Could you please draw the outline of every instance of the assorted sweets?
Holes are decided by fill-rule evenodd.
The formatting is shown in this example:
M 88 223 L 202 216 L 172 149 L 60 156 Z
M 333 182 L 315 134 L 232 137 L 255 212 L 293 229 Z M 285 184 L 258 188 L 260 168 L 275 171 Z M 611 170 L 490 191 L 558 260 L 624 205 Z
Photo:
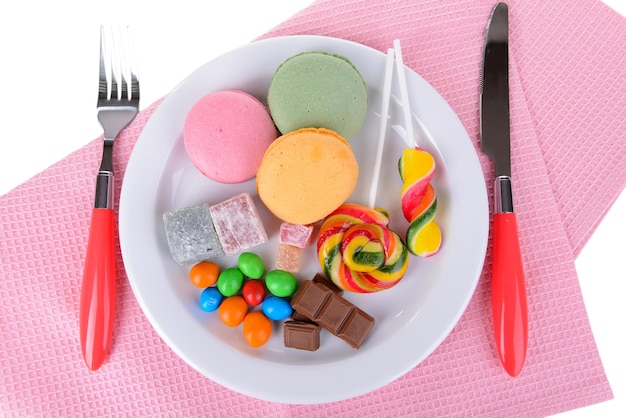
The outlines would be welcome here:
M 268 341 L 272 333 L 273 326 L 272 321 L 283 321 L 292 315 L 293 309 L 290 300 L 298 287 L 298 281 L 291 273 L 277 269 L 266 272 L 265 263 L 256 253 L 244 252 L 238 256 L 237 265 L 220 270 L 219 266 L 213 262 L 203 261 L 192 266 L 189 273 L 189 279 L 197 287 L 205 287 L 199 295 L 199 305 L 205 312 L 217 312 L 220 320 L 225 326 L 236 328 L 241 325 L 244 338 L 251 347 L 260 347 Z
M 215 259 L 227 255 L 234 255 L 268 241 L 268 237 L 255 204 L 249 193 L 242 193 L 226 200 L 213 205 L 206 203 L 163 213 L 163 219 L 167 240 L 170 252 L 175 261 L 182 265 L 189 265 L 202 261 Z
M 357 350 L 365 342 L 376 320 L 343 296 L 344 291 L 360 293 L 378 292 L 395 286 L 406 274 L 410 253 L 426 257 L 437 252 L 441 244 L 441 234 L 434 220 L 437 200 L 430 182 L 434 171 L 434 158 L 418 148 L 405 150 L 398 164 L 402 180 L 401 205 L 404 216 L 410 223 L 405 241 L 389 227 L 389 211 L 346 202 L 355 189 L 359 175 L 359 165 L 349 140 L 357 134 L 364 123 L 368 105 L 368 88 L 361 74 L 348 58 L 323 51 L 301 52 L 288 58 L 277 67 L 268 90 L 267 109 L 260 100 L 240 90 L 217 91 L 205 95 L 188 111 L 183 131 L 185 149 L 195 167 L 208 178 L 216 182 L 230 184 L 254 180 L 258 199 L 280 222 L 274 270 L 267 271 L 264 260 L 250 249 L 268 242 L 269 238 L 252 196 L 248 193 L 241 193 L 218 203 L 208 202 L 163 213 L 163 221 L 170 253 L 178 264 L 189 267 L 189 280 L 201 290 L 198 301 L 202 311 L 215 312 L 225 326 L 242 329 L 243 338 L 252 347 L 261 347 L 271 338 L 274 321 L 282 322 L 284 347 L 308 351 L 319 350 L 321 330 L 328 331 Z M 319 226 L 315 250 L 322 273 L 300 283 L 295 275 L 300 271 L 304 249 L 315 243 L 315 230 Z M 220 266 L 224 257 L 238 255 L 236 266 Z M 380 136 L 376 152 L 378 160 L 383 156 Z M 381 117 L 386 128 L 386 112 Z

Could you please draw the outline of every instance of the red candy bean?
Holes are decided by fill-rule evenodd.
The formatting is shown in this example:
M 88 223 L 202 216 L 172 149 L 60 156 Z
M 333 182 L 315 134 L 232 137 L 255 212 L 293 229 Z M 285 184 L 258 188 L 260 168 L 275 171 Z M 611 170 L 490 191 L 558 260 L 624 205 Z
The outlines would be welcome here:
M 266 293 L 265 287 L 261 281 L 257 280 L 247 280 L 243 286 L 242 293 L 243 297 L 248 304 L 252 306 L 257 306 L 261 304 L 265 297 Z

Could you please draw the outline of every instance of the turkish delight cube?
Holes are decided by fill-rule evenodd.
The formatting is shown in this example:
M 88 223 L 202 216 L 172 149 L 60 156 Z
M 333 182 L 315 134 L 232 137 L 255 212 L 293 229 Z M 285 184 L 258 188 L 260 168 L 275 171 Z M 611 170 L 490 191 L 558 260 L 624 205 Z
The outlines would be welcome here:
M 301 248 L 305 248 L 312 243 L 314 225 L 302 225 L 283 222 L 280 227 L 279 232 L 279 243 L 285 244 Z
M 291 273 L 298 273 L 301 267 L 302 250 L 301 248 L 285 244 L 279 244 L 278 247 L 276 262 L 275 264 L 277 269 L 283 270 L 287 271 Z
M 249 193 L 242 193 L 224 201 L 209 207 L 210 212 L 216 232 L 221 244 L 223 250 L 226 255 L 233 255 L 244 251 L 252 247 L 263 244 L 269 240 L 263 224 L 256 207 Z
M 224 255 L 224 251 L 216 234 L 210 213 L 208 204 L 198 205 L 164 213 L 163 218 L 167 240 L 171 255 L 175 261 L 181 265 L 185 265 L 194 264 L 201 261 L 220 257 Z

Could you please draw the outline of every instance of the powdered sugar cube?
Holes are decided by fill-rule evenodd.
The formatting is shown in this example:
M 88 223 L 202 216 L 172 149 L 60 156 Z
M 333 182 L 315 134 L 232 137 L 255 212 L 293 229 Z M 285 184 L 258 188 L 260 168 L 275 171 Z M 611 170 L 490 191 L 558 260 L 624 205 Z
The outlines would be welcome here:
M 163 218 L 168 245 L 172 256 L 176 262 L 182 265 L 187 265 L 223 256 L 224 252 L 216 234 L 211 217 L 208 204 L 184 208 L 174 211 L 164 213 Z
M 300 248 L 304 248 L 311 244 L 313 236 L 314 225 L 302 225 L 283 222 L 280 227 L 279 234 L 279 243 L 286 244 Z
M 251 197 L 248 193 L 242 193 L 215 205 L 209 207 L 210 212 L 216 232 L 221 244 L 223 250 L 226 255 L 234 255 L 250 248 L 264 243 L 268 241 L 268 237 L 256 207 Z

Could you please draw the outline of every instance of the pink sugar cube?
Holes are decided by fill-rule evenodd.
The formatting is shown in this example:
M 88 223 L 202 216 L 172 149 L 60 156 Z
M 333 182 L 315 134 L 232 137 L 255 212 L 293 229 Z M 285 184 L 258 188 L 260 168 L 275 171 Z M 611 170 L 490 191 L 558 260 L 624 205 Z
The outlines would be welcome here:
M 279 243 L 286 244 L 300 248 L 304 248 L 311 244 L 313 236 L 314 225 L 302 225 L 283 222 L 280 227 L 279 234 Z
M 301 267 L 302 249 L 298 247 L 280 243 L 278 246 L 278 249 L 276 261 L 276 268 L 278 269 L 287 271 L 291 273 L 298 273 Z
M 209 207 L 215 230 L 222 246 L 225 255 L 233 255 L 244 251 L 250 248 L 264 243 L 268 241 L 268 237 L 256 207 L 251 197 L 248 193 L 242 193 L 222 202 Z

